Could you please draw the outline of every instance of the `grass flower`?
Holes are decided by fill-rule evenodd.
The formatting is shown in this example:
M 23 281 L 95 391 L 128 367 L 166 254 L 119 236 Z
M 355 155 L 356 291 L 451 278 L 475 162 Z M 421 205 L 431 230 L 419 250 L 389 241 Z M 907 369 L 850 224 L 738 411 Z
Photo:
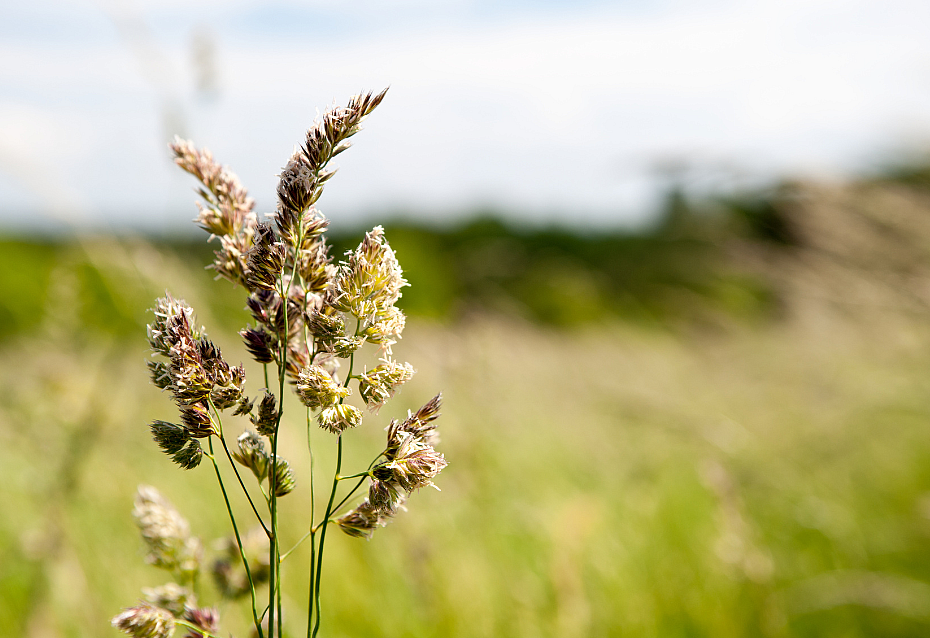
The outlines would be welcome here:
M 176 139 L 170 146 L 176 164 L 200 182 L 197 223 L 220 243 L 212 265 L 218 276 L 244 287 L 253 324 L 238 331 L 247 352 L 263 368 L 265 389 L 251 398 L 245 394 L 245 368 L 230 364 L 196 321 L 192 307 L 168 294 L 156 301 L 147 334 L 154 358 L 146 364 L 153 384 L 174 398 L 180 423 L 157 419 L 148 426 L 157 446 L 184 470 L 199 467 L 206 458 L 212 466 L 234 535 L 221 543 L 211 569 L 220 594 L 227 598 L 249 597 L 255 634 L 260 638 L 282 638 L 281 561 L 280 532 L 278 500 L 297 489 L 297 474 L 279 450 L 281 428 L 293 427 L 285 416 L 287 380 L 306 411 L 307 446 L 313 451 L 309 427 L 313 420 L 335 436 L 336 465 L 325 510 L 305 512 L 311 551 L 307 637 L 314 638 L 319 633 L 322 577 L 327 530 L 332 522 L 349 535 L 368 538 L 397 513 L 411 491 L 430 484 L 447 462 L 434 448 L 439 395 L 403 421 L 390 423 L 387 446 L 363 472 L 342 476 L 344 433 L 363 424 L 363 412 L 344 400 L 353 394 L 352 381 L 369 410 L 376 413 L 414 374 L 413 365 L 393 360 L 390 350 L 404 331 L 406 318 L 397 305 L 408 282 L 381 226 L 376 226 L 334 266 L 325 236 L 330 222 L 316 206 L 326 184 L 335 174 L 330 161 L 349 148 L 349 140 L 386 95 L 382 92 L 356 95 L 345 106 L 331 108 L 315 122 L 279 174 L 276 211 L 261 223 L 253 211 L 255 204 L 234 173 L 188 141 Z M 174 573 L 180 583 L 145 591 L 148 601 L 115 617 L 114 625 L 133 636 L 161 638 L 180 626 L 193 638 L 219 633 L 219 616 L 212 607 L 198 607 L 187 586 L 195 582 L 203 550 L 184 519 L 153 487 L 140 486 L 133 512 L 148 549 L 147 561 Z M 225 456 L 257 527 L 244 535 L 219 465 Z M 245 416 L 255 429 L 239 435 L 233 450 L 224 435 L 224 413 L 229 409 L 233 420 Z M 381 363 L 354 375 L 357 353 L 368 344 L 380 347 Z M 342 517 L 336 515 L 368 479 L 368 497 Z M 343 480 L 360 479 L 335 502 Z M 267 603 L 259 602 L 260 586 L 267 586 Z M 344 363 L 349 371 L 337 375 Z
M 138 488 L 133 511 L 133 517 L 148 548 L 146 561 L 156 566 L 183 575 L 187 581 L 199 568 L 202 549 L 199 539 L 191 536 L 189 525 L 168 500 L 163 497 L 154 487 L 142 485 Z
M 362 374 L 359 380 L 359 391 L 369 409 L 373 412 L 377 412 L 389 399 L 393 397 L 400 385 L 404 384 L 412 378 L 416 370 L 408 363 L 401 364 L 386 358 L 383 363 Z
M 356 407 L 345 404 L 338 404 L 322 409 L 318 417 L 320 427 L 335 434 L 340 434 L 347 429 L 357 427 L 362 422 L 362 414 Z
M 157 607 L 169 611 L 173 616 L 178 617 L 182 616 L 187 608 L 196 606 L 196 598 L 191 590 L 175 583 L 171 582 L 161 586 L 153 588 L 146 588 L 142 590 L 146 601 Z
M 320 366 L 316 365 L 305 368 L 300 372 L 296 386 L 298 395 L 305 406 L 312 409 L 328 408 L 335 405 L 338 401 L 350 395 L 351 391 L 348 387 L 337 384 L 330 374 Z
M 175 627 L 175 618 L 170 612 L 147 603 L 143 603 L 134 607 L 127 609 L 112 619 L 111 624 L 116 628 L 134 638 L 168 638 L 173 634 Z

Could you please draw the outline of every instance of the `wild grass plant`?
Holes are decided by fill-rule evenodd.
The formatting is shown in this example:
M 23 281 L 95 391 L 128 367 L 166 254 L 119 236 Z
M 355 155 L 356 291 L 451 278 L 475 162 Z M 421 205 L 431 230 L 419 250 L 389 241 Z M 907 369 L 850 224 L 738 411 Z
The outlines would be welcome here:
M 930 319 L 917 307 L 893 302 L 912 293 L 878 266 L 885 250 L 857 251 L 854 269 L 844 254 L 828 263 L 823 252 L 783 263 L 783 277 L 803 275 L 796 287 L 786 287 L 775 321 L 649 324 L 613 319 L 558 329 L 531 321 L 515 299 L 497 312 L 475 310 L 475 302 L 458 300 L 469 312 L 455 321 L 432 322 L 412 304 L 431 273 L 418 271 L 418 246 L 449 269 L 467 250 L 402 239 L 395 226 L 387 228 L 411 285 L 399 303 L 410 319 L 397 353 L 417 364 L 418 373 L 382 412 L 348 433 L 343 466 L 364 468 L 384 445 L 382 426 L 442 388 L 446 395 L 442 449 L 456 464 L 439 482 L 443 491 L 421 490 L 404 516 L 366 543 L 343 539 L 332 524 L 326 546 L 321 633 L 337 636 L 459 637 L 716 636 L 820 637 L 921 636 L 930 628 L 930 356 Z M 137 483 L 155 484 L 202 539 L 205 553 L 231 563 L 238 551 L 208 458 L 194 471 L 176 471 L 153 449 L 147 423 L 166 418 L 166 394 L 153 389 L 143 362 L 151 353 L 141 334 L 166 283 L 193 307 L 224 354 L 240 348 L 239 328 L 251 320 L 238 288 L 214 283 L 202 270 L 209 243 L 195 250 L 138 238 L 89 237 L 80 250 L 71 242 L 35 246 L 26 241 L 0 243 L 0 562 L 0 635 L 45 638 L 119 635 L 106 621 L 147 587 L 166 583 L 161 570 L 148 564 L 130 510 Z M 279 533 L 287 550 L 307 532 L 309 455 L 288 452 L 305 449 L 305 427 L 281 427 L 279 444 L 298 480 L 297 489 L 279 500 Z M 309 545 L 305 542 L 283 562 L 281 586 L 286 631 L 302 634 L 307 617 Z M 247 598 L 225 599 L 206 573 L 198 581 L 201 605 L 216 602 L 225 635 L 248 636 L 254 623 Z M 817 223 L 822 242 L 846 247 L 836 236 L 852 229 L 848 205 L 864 206 L 862 192 L 829 202 L 831 224 Z M 314 427 L 314 473 L 328 485 L 336 460 L 335 437 Z M 220 467 L 236 517 L 254 517 L 221 450 Z M 892 190 L 869 204 L 900 219 L 900 192 Z M 263 367 L 244 357 L 251 397 Z M 377 347 L 357 351 L 357 366 L 377 364 Z M 811 195 L 799 213 L 814 223 L 819 199 Z M 884 295 L 850 294 L 849 282 Z M 881 245 L 901 248 L 880 228 Z M 300 408 L 285 413 L 290 424 Z
M 329 222 L 315 207 L 325 184 L 336 172 L 328 167 L 384 97 L 384 93 L 357 96 L 322 115 L 280 173 L 277 208 L 268 221 L 258 222 L 253 202 L 235 175 L 188 142 L 178 139 L 171 146 L 177 165 L 200 181 L 199 225 L 220 242 L 211 268 L 222 278 L 247 290 L 247 306 L 254 323 L 239 332 L 250 357 L 263 368 L 262 389 L 248 395 L 244 365 L 231 365 L 196 320 L 192 306 L 168 294 L 156 301 L 147 336 L 154 356 L 148 363 L 152 384 L 170 394 L 180 413 L 176 421 L 154 420 L 149 427 L 156 444 L 182 470 L 194 470 L 207 460 L 218 482 L 218 504 L 228 512 L 233 538 L 215 547 L 218 556 L 207 566 L 203 546 L 179 511 L 152 486 L 139 486 L 133 514 L 147 548 L 146 562 L 170 572 L 173 581 L 143 591 L 144 600 L 113 618 L 112 625 L 135 638 L 165 638 L 181 627 L 194 637 L 221 635 L 219 611 L 199 601 L 201 571 L 208 566 L 218 593 L 227 599 L 245 599 L 258 638 L 284 636 L 283 563 L 306 543 L 309 555 L 306 601 L 306 633 L 309 638 L 320 633 L 327 531 L 334 526 L 351 537 L 367 539 L 396 515 L 413 492 L 431 485 L 447 462 L 435 449 L 441 394 L 388 425 L 385 445 L 366 467 L 344 472 L 344 437 L 363 422 L 363 409 L 376 414 L 415 373 L 412 364 L 395 360 L 392 351 L 405 326 L 405 316 L 395 305 L 407 283 L 381 227 L 375 228 L 335 266 L 324 234 Z M 304 535 L 289 549 L 281 541 L 280 501 L 297 489 L 298 477 L 287 458 L 301 451 L 281 444 L 282 429 L 296 426 L 284 418 L 289 388 L 300 402 L 310 473 L 305 478 L 310 495 L 310 509 L 303 513 Z M 316 428 L 336 440 L 336 463 L 330 481 L 313 480 Z M 379 363 L 370 368 L 358 365 L 358 353 L 368 343 L 378 349 Z M 244 518 L 231 503 L 237 492 L 249 504 Z M 219 466 L 228 462 L 236 481 L 225 481 Z M 232 434 L 233 422 L 248 424 L 241 434 Z M 367 482 L 367 497 L 356 496 Z M 362 406 L 346 401 L 356 395 Z

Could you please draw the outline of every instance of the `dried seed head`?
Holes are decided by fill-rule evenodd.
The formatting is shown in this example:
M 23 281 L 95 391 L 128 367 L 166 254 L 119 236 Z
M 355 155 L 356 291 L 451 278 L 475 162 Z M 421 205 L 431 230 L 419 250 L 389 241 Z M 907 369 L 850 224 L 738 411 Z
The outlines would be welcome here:
M 381 515 L 377 509 L 371 505 L 367 499 L 358 506 L 340 518 L 336 519 L 337 524 L 343 532 L 350 536 L 362 538 L 370 539 L 381 520 Z
M 351 536 L 370 539 L 377 526 L 385 526 L 391 519 L 398 509 L 402 509 L 407 495 L 398 492 L 393 509 L 387 510 L 374 505 L 366 498 L 354 509 L 336 521 L 342 531 Z
M 229 365 L 223 358 L 220 349 L 206 338 L 201 338 L 198 343 L 200 354 L 201 365 L 207 377 L 212 382 L 213 387 L 210 393 L 210 398 L 216 408 L 221 410 L 231 407 L 237 403 L 242 394 L 242 389 L 245 382 L 245 372 L 242 366 L 234 367 Z
M 257 222 L 253 214 L 249 225 L 245 226 L 241 232 L 234 235 L 220 236 L 220 242 L 221 248 L 214 253 L 215 257 L 211 268 L 216 271 L 217 275 L 231 282 L 248 288 L 247 273 L 248 273 L 247 256 L 253 245 L 254 232 Z
M 210 394 L 210 399 L 218 410 L 224 410 L 237 405 L 242 395 L 242 391 L 241 382 L 232 382 L 226 385 L 215 385 Z
M 410 380 L 416 371 L 409 363 L 402 364 L 386 358 L 383 363 L 361 375 L 359 382 L 359 391 L 370 411 L 375 412 L 382 407 L 389 398 L 393 397 L 400 385 Z
M 185 608 L 196 606 L 196 599 L 193 593 L 188 589 L 172 582 L 155 588 L 146 588 L 142 590 L 145 600 L 155 606 L 166 610 L 176 617 L 182 616 L 185 612 Z
M 237 405 L 236 409 L 233 413 L 233 416 L 239 416 L 248 414 L 252 411 L 254 400 L 249 400 L 247 396 L 243 395 L 240 399 Z
M 346 429 L 356 427 L 361 423 L 362 415 L 358 408 L 345 404 L 337 404 L 323 409 L 317 417 L 320 427 L 333 433 L 340 434 Z
M 350 146 L 344 141 L 358 132 L 362 121 L 379 105 L 387 91 L 387 89 L 376 95 L 370 93 L 353 96 L 345 108 L 336 107 L 324 114 L 307 133 L 306 141 L 301 150 L 305 160 L 315 173 L 319 173 L 330 159 Z M 332 174 L 321 174 L 319 179 L 324 182 Z
M 162 421 L 156 420 L 149 426 L 154 440 L 165 453 L 169 455 L 173 455 L 180 451 L 190 440 L 190 435 L 186 428 L 182 426 Z
M 175 626 L 175 619 L 169 611 L 151 605 L 147 603 L 142 603 L 134 607 L 125 609 L 122 613 L 113 618 L 111 625 L 134 638 L 168 638 L 173 634 Z
M 284 328 L 283 324 L 282 301 L 280 296 L 274 291 L 259 289 L 252 292 L 247 300 L 247 307 L 255 320 L 261 325 L 265 326 L 275 334 L 282 335 Z
M 359 131 L 361 123 L 383 99 L 386 90 L 378 95 L 369 94 L 353 96 L 346 107 L 336 107 L 327 112 L 308 130 L 305 143 L 302 148 L 294 153 L 281 173 L 277 191 L 279 200 L 277 210 L 278 222 L 281 227 L 292 228 L 296 225 L 296 219 L 319 199 L 324 184 L 334 175 L 335 171 L 325 169 L 326 164 L 336 155 L 350 147 L 345 140 Z
M 291 246 L 295 245 L 298 232 L 297 228 L 302 217 L 312 204 L 313 185 L 316 179 L 314 172 L 300 152 L 296 149 L 279 175 L 279 182 L 277 188 L 278 202 L 275 219 L 279 232 L 284 240 Z
M 173 324 L 169 327 L 175 338 L 169 354 L 170 358 L 169 371 L 172 380 L 170 388 L 175 399 L 179 404 L 188 404 L 206 400 L 213 386 L 213 382 L 204 367 L 199 345 L 199 340 L 194 339 L 184 315 L 176 315 L 172 320 Z
M 138 488 L 133 511 L 133 515 L 142 537 L 148 547 L 147 562 L 156 566 L 191 577 L 198 570 L 202 551 L 199 540 L 191 536 L 188 523 L 177 511 L 154 487 L 142 485 Z
M 332 265 L 329 253 L 329 246 L 322 235 L 329 222 L 321 216 L 310 218 L 305 213 L 304 220 L 303 239 L 300 248 L 296 251 L 298 271 L 308 292 L 320 294 L 327 290 L 336 272 L 336 268 Z M 316 213 L 315 209 L 311 209 L 312 213 Z
M 250 415 L 250 420 L 260 434 L 267 436 L 272 436 L 275 432 L 278 417 L 276 405 L 276 396 L 266 390 L 259 404 L 258 415 Z
M 285 372 L 292 383 L 296 384 L 301 370 L 309 366 L 309 357 L 306 349 L 306 345 L 301 341 L 292 341 L 288 344 L 287 353 L 287 360 L 285 368 Z
M 263 481 L 268 473 L 269 456 L 266 450 L 264 440 L 254 432 L 247 431 L 238 437 L 238 451 L 232 453 L 233 458 L 242 465 L 250 469 L 256 477 L 258 481 Z
M 297 392 L 304 405 L 312 409 L 326 408 L 335 405 L 338 400 L 351 394 L 350 388 L 337 384 L 329 373 L 317 364 L 303 369 L 299 372 L 296 388 Z

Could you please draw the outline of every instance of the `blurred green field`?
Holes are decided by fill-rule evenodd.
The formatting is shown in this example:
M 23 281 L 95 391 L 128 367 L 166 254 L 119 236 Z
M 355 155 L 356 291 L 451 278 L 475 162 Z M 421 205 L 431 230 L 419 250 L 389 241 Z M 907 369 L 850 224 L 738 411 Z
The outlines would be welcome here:
M 916 636 L 930 632 L 930 318 L 922 307 L 888 301 L 913 295 L 878 267 L 838 272 L 812 244 L 794 242 L 792 284 L 733 256 L 748 237 L 723 245 L 710 234 L 673 233 L 642 239 L 577 238 L 546 232 L 518 235 L 486 222 L 452 235 L 400 225 L 387 230 L 413 285 L 403 300 L 412 317 L 394 354 L 418 368 L 418 375 L 381 413 L 347 436 L 347 470 L 362 469 L 381 446 L 384 424 L 444 391 L 441 450 L 450 463 L 432 489 L 412 495 L 408 510 L 368 542 L 333 533 L 327 544 L 323 633 L 328 636 L 777 636 Z M 7 240 L 0 254 L 0 636 L 117 636 L 108 619 L 168 576 L 143 562 L 143 549 L 129 512 L 137 484 L 155 485 L 175 503 L 207 545 L 230 532 L 217 487 L 208 465 L 181 472 L 156 449 L 146 427 L 150 420 L 175 416 L 169 399 L 147 383 L 145 311 L 165 288 L 188 301 L 230 360 L 247 359 L 234 331 L 246 323 L 242 293 L 203 272 L 204 250 L 186 244 L 95 237 L 58 245 Z M 301 410 L 294 399 L 285 426 L 283 453 L 294 464 L 299 489 L 282 500 L 285 549 L 302 535 L 309 519 L 308 474 Z M 297 550 L 285 564 L 285 617 L 295 636 L 305 627 L 308 551 Z M 335 456 L 329 435 L 316 431 L 317 480 L 326 482 Z M 225 632 L 248 636 L 245 606 L 220 607 Z M 853 303 L 836 305 L 827 295 L 844 276 L 858 284 L 842 291 Z M 262 387 L 259 371 L 247 364 L 250 394 Z M 201 602 L 213 602 L 207 578 Z M 248 505 L 233 499 L 244 521 Z

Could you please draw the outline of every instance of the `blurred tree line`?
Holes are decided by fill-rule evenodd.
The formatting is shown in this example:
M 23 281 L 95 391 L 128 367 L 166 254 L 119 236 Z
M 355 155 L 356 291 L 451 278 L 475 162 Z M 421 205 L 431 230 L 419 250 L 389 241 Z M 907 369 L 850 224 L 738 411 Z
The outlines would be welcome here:
M 872 304 L 901 305 L 922 311 L 929 306 L 930 258 L 930 163 L 902 166 L 844 184 L 784 182 L 770 188 L 718 196 L 689 197 L 681 188 L 670 188 L 657 222 L 649 231 L 580 233 L 560 228 L 526 229 L 507 224 L 494 211 L 483 211 L 459 226 L 442 228 L 402 221 L 383 224 L 412 287 L 405 289 L 402 306 L 409 315 L 454 322 L 475 313 L 504 313 L 558 328 L 614 319 L 664 326 L 680 323 L 771 320 L 792 311 L 797 301 L 823 297 L 862 298 Z M 25 333 L 35 326 L 51 296 L 70 295 L 80 325 L 113 334 L 136 333 L 146 322 L 144 310 L 151 301 L 133 293 L 131 281 L 114 283 L 106 261 L 92 258 L 99 240 L 0 238 L 0 338 Z M 144 239 L 152 248 L 189 264 L 191 277 L 212 260 L 212 248 L 203 235 L 172 239 Z M 334 260 L 356 245 L 365 228 L 349 232 L 329 231 Z M 226 307 L 240 298 L 217 285 L 211 299 L 217 314 L 245 316 L 239 308 Z M 139 240 L 106 238 L 104 244 Z

